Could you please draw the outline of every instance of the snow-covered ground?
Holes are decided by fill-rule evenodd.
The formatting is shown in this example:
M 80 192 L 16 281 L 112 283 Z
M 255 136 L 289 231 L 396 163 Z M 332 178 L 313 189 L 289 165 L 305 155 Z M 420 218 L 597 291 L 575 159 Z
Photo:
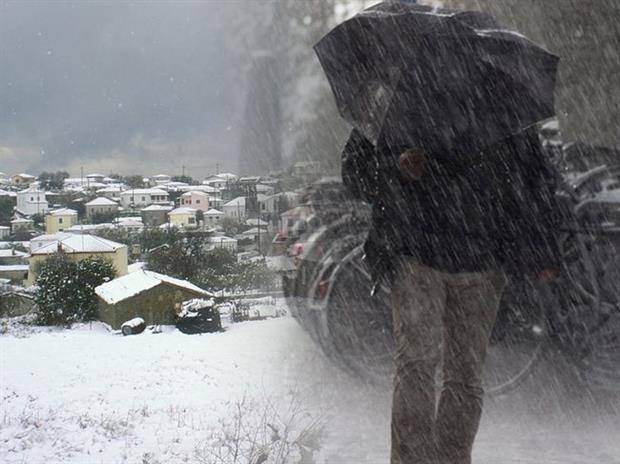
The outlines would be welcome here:
M 388 463 L 390 390 L 367 387 L 330 364 L 291 317 L 233 324 L 223 333 L 187 336 L 171 328 L 161 333 L 123 337 L 106 331 L 101 325 L 85 326 L 78 329 L 46 331 L 22 337 L 0 336 L 0 463 L 205 463 L 236 462 L 216 457 L 232 455 L 231 444 L 239 444 L 242 453 L 249 450 L 249 443 L 255 443 L 254 457 L 269 450 L 271 462 L 286 462 L 275 455 L 290 452 L 289 463 L 373 464 Z M 548 371 L 542 386 L 527 386 L 519 393 L 488 402 L 475 451 L 476 464 L 620 464 L 618 405 L 580 392 L 568 394 Z M 245 455 L 239 455 L 237 463 L 252 464 Z M 311 452 L 318 442 L 321 450 Z M 304 446 L 303 457 L 297 442 Z

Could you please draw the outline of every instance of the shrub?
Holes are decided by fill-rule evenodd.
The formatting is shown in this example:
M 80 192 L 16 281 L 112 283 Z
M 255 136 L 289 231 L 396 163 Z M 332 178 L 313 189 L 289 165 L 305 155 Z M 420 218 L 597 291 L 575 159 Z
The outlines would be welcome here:
M 87 321 L 95 319 L 97 315 L 97 299 L 94 288 L 115 277 L 115 269 L 109 261 L 99 258 L 89 258 L 76 262 L 70 261 L 64 254 L 57 254 L 49 258 L 40 266 L 36 280 L 37 290 L 35 294 L 35 302 L 38 308 L 37 323 L 45 325 L 69 325 L 74 322 Z

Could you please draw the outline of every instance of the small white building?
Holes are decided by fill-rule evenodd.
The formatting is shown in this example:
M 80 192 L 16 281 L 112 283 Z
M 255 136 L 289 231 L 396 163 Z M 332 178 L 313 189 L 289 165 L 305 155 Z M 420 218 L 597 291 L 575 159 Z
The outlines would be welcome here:
M 241 221 L 245 220 L 246 216 L 246 197 L 238 197 L 234 199 L 223 205 L 223 211 L 225 216 L 231 218 Z
M 121 184 L 110 184 L 104 188 L 96 190 L 96 194 L 100 197 L 104 197 L 116 202 L 120 204 L 120 197 L 121 193 L 124 189 Z
M 209 185 L 218 189 L 225 189 L 230 183 L 234 182 L 239 178 L 235 174 L 229 173 L 221 173 L 219 174 L 211 175 L 204 179 L 202 183 L 206 185 Z
M 99 197 L 85 204 L 86 216 L 90 218 L 96 215 L 109 215 L 118 213 L 119 207 L 118 203 L 108 198 L 104 197 Z
M 11 231 L 9 226 L 0 226 L 0 240 L 3 240 L 9 237 L 11 232 Z
M 211 209 L 205 213 L 204 212 L 204 217 L 205 225 L 209 227 L 214 227 L 220 224 L 225 214 L 221 211 L 216 209 Z
M 154 185 L 159 186 L 167 184 L 171 182 L 172 178 L 170 175 L 164 174 L 157 174 L 159 175 L 154 175 L 150 180 L 153 186 Z
M 210 249 L 215 249 L 220 248 L 225 249 L 233 253 L 237 253 L 238 249 L 238 240 L 236 239 L 225 236 L 212 236 L 207 239 L 208 247 Z
M 49 205 L 46 199 L 46 192 L 36 187 L 32 187 L 27 189 L 17 192 L 16 207 L 19 213 L 26 216 L 31 216 L 37 214 L 45 214 L 49 209 Z
M 129 189 L 121 192 L 120 196 L 121 206 L 125 208 L 138 207 L 145 207 L 154 204 L 169 204 L 169 197 L 166 191 L 159 189 Z

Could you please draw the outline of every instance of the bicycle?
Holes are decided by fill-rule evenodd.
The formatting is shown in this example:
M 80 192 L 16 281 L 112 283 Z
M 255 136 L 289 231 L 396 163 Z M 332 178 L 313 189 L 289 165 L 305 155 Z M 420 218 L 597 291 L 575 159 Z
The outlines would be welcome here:
M 588 201 L 578 198 L 577 189 L 563 180 L 558 193 L 574 212 L 574 221 L 562 234 L 560 241 L 565 258 L 561 276 L 556 283 L 544 286 L 530 280 L 511 281 L 504 293 L 493 332 L 486 365 L 485 386 L 488 395 L 500 395 L 513 390 L 529 377 L 540 360 L 550 351 L 560 351 L 570 357 L 588 382 L 615 389 L 620 385 L 620 295 L 613 284 L 601 279 L 613 271 L 620 277 L 620 262 L 613 266 L 604 250 L 612 231 L 620 240 L 620 231 L 602 230 L 586 222 Z M 363 260 L 362 246 L 369 218 L 365 215 L 347 213 L 334 223 L 323 227 L 313 238 L 301 259 L 295 290 L 294 312 L 326 354 L 356 375 L 373 382 L 389 381 L 392 367 L 391 356 L 393 346 L 389 287 L 382 286 L 378 295 L 369 297 L 372 280 Z

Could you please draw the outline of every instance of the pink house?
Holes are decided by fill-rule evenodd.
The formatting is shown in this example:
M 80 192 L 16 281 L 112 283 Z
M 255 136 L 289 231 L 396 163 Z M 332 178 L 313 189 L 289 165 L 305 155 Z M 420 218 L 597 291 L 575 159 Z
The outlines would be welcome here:
M 208 196 L 205 192 L 197 191 L 190 191 L 181 195 L 180 200 L 180 207 L 187 207 L 191 208 L 205 212 L 209 210 L 209 201 Z

